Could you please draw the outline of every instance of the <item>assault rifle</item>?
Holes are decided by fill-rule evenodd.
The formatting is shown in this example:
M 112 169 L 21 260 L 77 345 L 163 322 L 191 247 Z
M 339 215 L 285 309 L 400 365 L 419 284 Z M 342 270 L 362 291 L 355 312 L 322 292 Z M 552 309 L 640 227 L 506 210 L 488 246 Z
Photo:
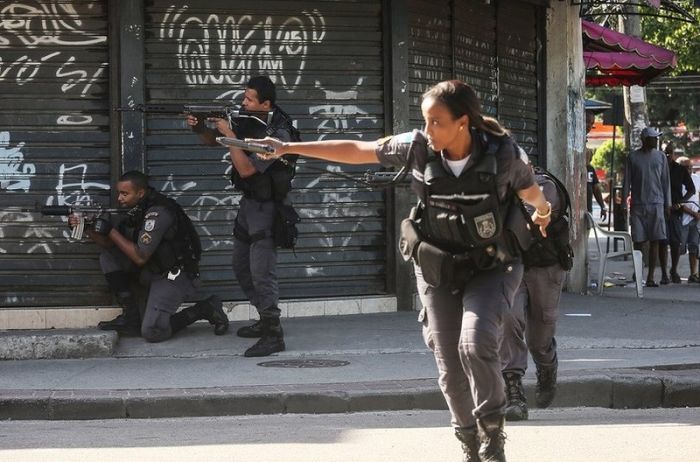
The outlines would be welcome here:
M 192 115 L 198 119 L 206 121 L 207 118 L 219 118 L 228 120 L 233 127 L 236 120 L 247 118 L 255 120 L 266 126 L 271 123 L 273 115 L 273 111 L 247 111 L 233 105 L 217 103 L 211 103 L 209 104 L 139 104 L 129 108 L 115 108 L 115 111 L 121 112 L 130 111 L 139 111 L 145 113 L 179 114 Z
M 78 217 L 79 221 L 78 225 L 72 228 L 70 239 L 74 241 L 81 241 L 84 237 L 85 225 L 94 222 L 95 219 L 107 213 L 128 213 L 128 209 L 106 208 L 99 204 L 86 203 L 85 205 L 42 206 L 37 206 L 32 209 L 21 209 L 22 212 L 31 212 L 40 213 L 45 216 L 66 216 L 74 215 Z

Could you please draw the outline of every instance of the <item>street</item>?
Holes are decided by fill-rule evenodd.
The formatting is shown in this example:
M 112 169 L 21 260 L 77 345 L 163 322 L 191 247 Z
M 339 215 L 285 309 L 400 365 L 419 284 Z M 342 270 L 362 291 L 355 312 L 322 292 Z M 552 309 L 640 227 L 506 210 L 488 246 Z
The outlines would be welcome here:
M 461 460 L 460 448 L 448 425 L 449 415 L 443 411 L 415 411 L 312 415 L 282 415 L 138 420 L 48 421 L 0 421 L 0 462 L 125 461 L 217 461 L 294 462 L 299 461 L 388 462 L 399 461 L 444 462 Z M 596 408 L 533 410 L 529 422 L 508 424 L 506 450 L 509 461 L 526 462 L 568 461 L 645 461 L 696 460 L 700 451 L 700 408 L 632 410 L 616 410 Z

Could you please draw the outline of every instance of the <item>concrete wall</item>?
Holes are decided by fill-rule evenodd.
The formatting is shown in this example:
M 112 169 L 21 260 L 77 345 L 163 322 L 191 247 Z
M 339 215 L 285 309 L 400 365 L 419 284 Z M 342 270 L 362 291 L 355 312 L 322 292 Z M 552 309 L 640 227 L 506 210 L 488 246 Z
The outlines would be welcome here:
M 585 226 L 582 226 L 586 200 L 585 155 L 584 91 L 585 71 L 582 56 L 582 44 L 580 20 L 577 7 L 571 5 L 567 2 L 552 2 L 547 16 L 546 69 L 547 145 L 547 169 L 564 182 L 571 196 L 575 262 L 568 279 L 567 290 L 574 292 L 585 292 L 587 283 Z

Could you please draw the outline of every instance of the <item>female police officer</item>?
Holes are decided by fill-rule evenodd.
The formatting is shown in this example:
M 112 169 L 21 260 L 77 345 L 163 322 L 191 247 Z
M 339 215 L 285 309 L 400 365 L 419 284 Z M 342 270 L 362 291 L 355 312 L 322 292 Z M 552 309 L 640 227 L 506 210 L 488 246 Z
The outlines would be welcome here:
M 254 141 L 273 147 L 272 157 L 293 153 L 315 158 L 352 164 L 378 163 L 412 169 L 412 188 L 420 198 L 409 219 L 402 222 L 401 252 L 414 262 L 418 289 L 424 309 L 421 313 L 426 343 L 434 353 L 439 371 L 439 383 L 451 413 L 456 436 L 462 443 L 465 461 L 504 461 L 503 417 L 506 401 L 498 354 L 499 332 L 504 311 L 509 307 L 522 278 L 522 265 L 517 257 L 517 229 L 527 225 L 519 198 L 535 207 L 532 219 L 545 232 L 551 211 L 528 166 L 519 158 L 520 149 L 496 120 L 482 116 L 479 101 L 474 91 L 464 82 L 453 80 L 438 83 L 423 95 L 421 108 L 425 123 L 425 130 L 388 137 L 375 142 L 332 140 L 314 142 L 288 143 L 269 138 Z

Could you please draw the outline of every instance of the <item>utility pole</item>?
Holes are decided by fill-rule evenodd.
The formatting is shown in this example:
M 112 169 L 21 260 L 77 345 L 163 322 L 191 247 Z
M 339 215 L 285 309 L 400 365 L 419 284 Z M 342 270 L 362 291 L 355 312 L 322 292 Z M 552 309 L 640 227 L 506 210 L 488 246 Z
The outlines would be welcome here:
M 625 113 L 625 124 L 624 128 L 625 136 L 625 140 L 628 151 L 632 151 L 641 147 L 640 135 L 643 128 L 649 125 L 649 121 L 646 102 L 646 88 L 636 85 L 629 87 L 624 85 L 623 90 Z M 638 6 L 634 5 L 628 5 L 626 9 L 626 14 L 622 16 L 619 21 L 622 32 L 628 35 L 641 38 L 641 18 L 638 14 Z

